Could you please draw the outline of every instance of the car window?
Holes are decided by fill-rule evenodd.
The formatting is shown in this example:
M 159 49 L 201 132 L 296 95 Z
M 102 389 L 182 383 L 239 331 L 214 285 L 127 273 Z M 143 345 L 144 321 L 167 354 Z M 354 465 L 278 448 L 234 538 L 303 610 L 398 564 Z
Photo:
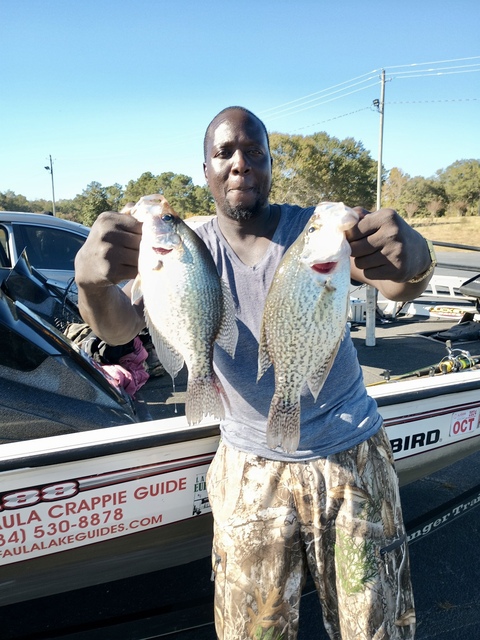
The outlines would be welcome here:
M 26 248 L 28 258 L 31 265 L 37 269 L 74 270 L 74 261 L 76 254 L 86 240 L 84 236 L 60 229 L 33 225 L 14 225 L 15 242 L 18 255 Z
M 11 267 L 11 263 L 7 239 L 8 239 L 7 232 L 4 228 L 0 226 L 0 267 Z

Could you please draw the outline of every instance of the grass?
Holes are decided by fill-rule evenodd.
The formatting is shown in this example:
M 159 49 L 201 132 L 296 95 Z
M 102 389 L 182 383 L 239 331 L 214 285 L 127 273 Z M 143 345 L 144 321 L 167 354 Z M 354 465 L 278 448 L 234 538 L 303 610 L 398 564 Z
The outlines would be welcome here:
M 475 246 L 480 247 L 480 216 L 470 216 L 466 217 L 457 217 L 425 218 L 413 219 L 408 222 L 426 238 L 432 241 L 447 242 L 471 246 Z

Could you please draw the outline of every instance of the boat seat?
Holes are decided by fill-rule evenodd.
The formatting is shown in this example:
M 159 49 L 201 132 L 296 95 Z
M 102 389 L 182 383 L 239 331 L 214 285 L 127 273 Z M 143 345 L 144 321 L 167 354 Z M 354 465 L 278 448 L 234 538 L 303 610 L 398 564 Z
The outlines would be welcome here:
M 463 283 L 459 288 L 459 290 L 464 296 L 477 299 L 475 300 L 480 300 L 480 275 L 477 275 Z

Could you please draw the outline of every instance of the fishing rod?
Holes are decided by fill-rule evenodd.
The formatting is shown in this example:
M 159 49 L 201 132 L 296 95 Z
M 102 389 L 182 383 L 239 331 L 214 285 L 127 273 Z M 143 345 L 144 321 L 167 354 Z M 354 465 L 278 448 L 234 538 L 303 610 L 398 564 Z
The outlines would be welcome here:
M 473 368 L 480 363 L 480 355 L 471 355 L 468 350 L 456 349 L 452 349 L 451 341 L 449 339 L 446 343 L 447 355 L 438 363 L 411 371 L 397 376 L 390 376 L 390 371 L 386 370 L 382 372 L 383 380 L 369 384 L 368 387 L 380 385 L 392 381 L 397 381 L 409 378 L 427 376 L 431 377 Z

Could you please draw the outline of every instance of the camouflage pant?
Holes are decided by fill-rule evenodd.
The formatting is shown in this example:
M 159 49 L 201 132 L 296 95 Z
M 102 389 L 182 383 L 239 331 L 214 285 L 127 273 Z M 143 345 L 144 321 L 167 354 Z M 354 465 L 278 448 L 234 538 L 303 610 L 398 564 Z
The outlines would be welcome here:
M 408 557 L 396 476 L 388 440 L 382 428 L 374 437 L 350 450 L 318 460 L 294 463 L 280 463 L 240 452 L 221 444 L 208 473 L 207 486 L 215 523 L 215 531 L 212 561 L 215 575 L 215 624 L 219 640 L 293 640 L 297 637 L 300 599 L 307 566 L 312 574 L 321 602 L 325 627 L 333 640 L 411 640 L 414 636 L 415 618 Z

